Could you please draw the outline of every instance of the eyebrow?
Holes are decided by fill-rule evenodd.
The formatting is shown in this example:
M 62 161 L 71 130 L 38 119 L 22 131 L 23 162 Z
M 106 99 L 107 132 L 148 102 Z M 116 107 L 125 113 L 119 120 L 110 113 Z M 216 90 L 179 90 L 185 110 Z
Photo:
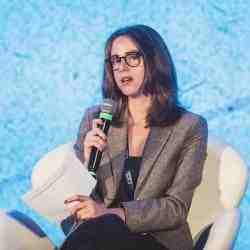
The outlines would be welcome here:
M 125 56 L 131 54 L 133 54 L 139 52 L 139 50 L 132 50 L 127 52 L 126 51 Z M 112 56 L 111 54 L 111 57 L 116 56 L 120 57 L 121 56 L 117 54 L 113 54 Z

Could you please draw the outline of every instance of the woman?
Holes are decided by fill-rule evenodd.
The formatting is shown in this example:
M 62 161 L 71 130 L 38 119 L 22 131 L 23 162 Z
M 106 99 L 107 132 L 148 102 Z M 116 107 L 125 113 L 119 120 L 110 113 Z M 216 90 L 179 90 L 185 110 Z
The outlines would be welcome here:
M 78 137 L 75 146 L 76 154 L 84 164 L 88 161 L 92 146 L 103 151 L 103 157 L 97 173 L 98 184 L 90 197 L 78 195 L 67 200 L 67 204 L 77 200 L 77 204 L 72 205 L 70 211 L 79 220 L 84 220 L 77 230 L 71 234 L 62 249 L 101 249 L 105 250 L 118 249 L 187 250 L 192 249 L 192 240 L 188 224 L 186 220 L 194 191 L 201 181 L 203 165 L 206 157 L 207 135 L 207 123 L 202 117 L 187 111 L 179 105 L 177 94 L 177 82 L 175 70 L 170 54 L 163 40 L 156 31 L 146 25 L 136 25 L 120 29 L 112 34 L 106 43 L 103 85 L 103 98 L 113 98 L 118 104 L 111 127 L 107 137 L 98 127 L 102 120 L 97 119 L 100 107 L 94 107 L 87 110 L 81 123 Z M 128 169 L 132 175 L 135 188 L 131 192 L 125 178 Z

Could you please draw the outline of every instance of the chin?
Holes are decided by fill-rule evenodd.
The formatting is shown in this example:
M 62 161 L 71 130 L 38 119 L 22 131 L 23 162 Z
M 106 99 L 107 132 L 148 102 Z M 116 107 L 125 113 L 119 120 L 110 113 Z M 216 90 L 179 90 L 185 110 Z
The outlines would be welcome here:
M 123 93 L 124 95 L 128 97 L 135 98 L 141 96 L 141 94 L 137 92 L 133 93 Z
M 123 94 L 124 95 L 130 97 L 134 97 L 138 95 L 139 93 L 137 91 L 125 90 L 121 90 Z
M 122 88 L 120 89 L 122 93 L 126 96 L 131 97 L 135 97 L 140 95 L 140 91 L 136 89 L 128 88 Z

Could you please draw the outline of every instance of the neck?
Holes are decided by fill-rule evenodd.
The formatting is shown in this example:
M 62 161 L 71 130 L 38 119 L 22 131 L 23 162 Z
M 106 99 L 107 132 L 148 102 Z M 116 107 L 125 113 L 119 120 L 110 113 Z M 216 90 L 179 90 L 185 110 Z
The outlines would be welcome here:
M 151 103 L 151 97 L 149 96 L 140 95 L 142 96 L 133 97 L 129 97 L 128 100 L 128 107 L 130 122 L 135 125 L 138 124 L 145 124 L 147 115 L 148 115 L 148 111 L 150 107 Z

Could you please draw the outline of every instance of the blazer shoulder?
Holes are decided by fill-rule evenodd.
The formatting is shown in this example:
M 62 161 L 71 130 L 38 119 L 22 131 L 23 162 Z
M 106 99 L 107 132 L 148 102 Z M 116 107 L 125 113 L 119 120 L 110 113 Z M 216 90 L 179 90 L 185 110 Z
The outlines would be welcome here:
M 101 110 L 101 105 L 95 105 L 90 107 L 88 107 L 85 111 L 85 115 L 83 116 L 87 116 L 91 119 L 94 119 L 98 117 Z
M 96 106 L 92 106 L 84 110 L 83 115 L 80 122 L 80 129 L 79 127 L 80 132 L 83 131 L 87 130 L 85 129 L 90 129 L 91 124 L 90 126 L 92 120 L 96 118 L 98 118 L 100 110 L 100 105 L 94 105 Z
M 204 117 L 200 115 L 187 110 L 184 110 L 177 124 L 178 124 L 177 126 L 185 127 L 187 128 L 199 126 L 197 127 L 205 127 L 203 128 L 207 129 L 207 121 Z

